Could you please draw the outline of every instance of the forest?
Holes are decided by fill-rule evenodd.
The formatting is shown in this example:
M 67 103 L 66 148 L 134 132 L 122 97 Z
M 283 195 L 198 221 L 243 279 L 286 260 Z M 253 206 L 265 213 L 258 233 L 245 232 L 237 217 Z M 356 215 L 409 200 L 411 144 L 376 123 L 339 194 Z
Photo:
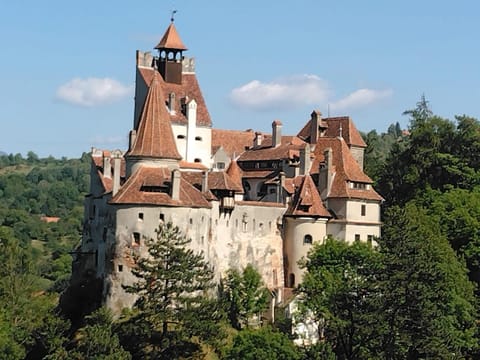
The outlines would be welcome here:
M 160 225 L 156 239 L 149 240 L 150 259 L 137 259 L 137 283 L 125 289 L 140 296 L 135 306 L 116 317 L 105 308 L 100 308 L 78 321 L 70 318 L 59 302 L 69 283 L 73 250 L 78 246 L 82 234 L 83 199 L 89 188 L 90 157 L 85 152 L 80 159 L 39 158 L 35 153 L 0 155 L 0 290 L 0 359 L 355 359 L 480 359 L 479 303 L 480 289 L 480 121 L 464 114 L 449 120 L 435 115 L 423 95 L 414 108 L 403 113 L 410 120 L 407 130 L 394 123 L 383 134 L 373 130 L 362 135 L 366 143 L 365 170 L 384 199 L 382 207 L 382 235 L 372 244 L 357 242 L 350 245 L 333 239 L 315 245 L 301 265 L 307 272 L 296 293 L 300 305 L 297 319 L 312 318 L 320 325 L 321 342 L 310 346 L 294 346 L 290 319 L 285 318 L 283 308 L 275 309 L 275 324 L 263 324 L 259 316 L 268 308 L 269 294 L 258 273 L 252 266 L 228 272 L 222 284 L 213 283 L 213 273 L 201 255 L 189 251 L 185 246 L 189 242 L 173 224 Z

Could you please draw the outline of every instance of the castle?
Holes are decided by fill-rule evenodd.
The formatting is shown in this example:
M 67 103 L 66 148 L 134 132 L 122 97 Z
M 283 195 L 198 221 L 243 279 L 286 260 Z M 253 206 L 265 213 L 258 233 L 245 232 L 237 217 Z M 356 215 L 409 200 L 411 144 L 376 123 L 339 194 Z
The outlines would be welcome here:
M 297 286 L 303 277 L 298 262 L 314 244 L 330 236 L 345 241 L 371 241 L 380 234 L 380 204 L 382 199 L 372 187 L 372 181 L 363 171 L 363 154 L 366 146 L 350 117 L 322 118 L 320 111 L 314 111 L 297 135 L 289 136 L 282 135 L 282 122 L 273 120 L 271 133 L 215 129 L 196 77 L 194 59 L 183 56 L 185 47 L 172 21 L 156 48 L 158 54 L 137 51 L 134 119 L 127 151 L 106 151 L 92 148 L 92 160 L 90 194 L 86 195 L 82 241 L 74 266 L 74 273 L 101 279 L 103 286 L 103 302 L 115 311 L 132 305 L 136 297 L 125 292 L 121 286 L 137 280 L 131 272 L 136 255 L 146 254 L 145 239 L 156 237 L 155 231 L 161 222 L 173 222 L 192 241 L 190 245 L 197 252 L 202 251 L 219 277 L 231 268 L 241 269 L 250 263 L 254 265 L 277 301 L 281 301 L 285 290 Z

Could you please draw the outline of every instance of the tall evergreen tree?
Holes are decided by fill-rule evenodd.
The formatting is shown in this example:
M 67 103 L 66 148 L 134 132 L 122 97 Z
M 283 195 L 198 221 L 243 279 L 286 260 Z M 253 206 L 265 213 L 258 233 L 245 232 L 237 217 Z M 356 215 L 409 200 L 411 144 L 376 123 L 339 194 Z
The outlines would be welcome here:
M 157 231 L 157 237 L 146 241 L 149 256 L 138 258 L 136 265 L 132 272 L 139 279 L 135 284 L 125 287 L 128 292 L 139 295 L 134 307 L 140 311 L 135 320 L 150 336 L 150 344 L 157 358 L 174 358 L 189 347 L 196 347 L 190 340 L 195 336 L 207 341 L 219 336 L 220 332 L 216 324 L 221 317 L 221 313 L 215 302 L 209 298 L 214 285 L 213 280 L 214 275 L 210 267 L 204 259 L 202 254 L 197 254 L 187 247 L 191 241 L 185 237 L 178 228 L 170 222 L 159 227 Z
M 380 275 L 381 301 L 380 312 L 384 326 L 384 333 L 381 347 L 384 359 L 417 359 L 424 358 L 441 359 L 464 358 L 475 349 L 475 309 L 472 283 L 468 280 L 465 267 L 458 261 L 447 241 L 441 234 L 435 218 L 429 218 L 418 208 L 410 203 L 405 209 L 391 208 L 385 221 L 383 237 L 379 239 L 380 251 L 383 257 L 384 269 Z

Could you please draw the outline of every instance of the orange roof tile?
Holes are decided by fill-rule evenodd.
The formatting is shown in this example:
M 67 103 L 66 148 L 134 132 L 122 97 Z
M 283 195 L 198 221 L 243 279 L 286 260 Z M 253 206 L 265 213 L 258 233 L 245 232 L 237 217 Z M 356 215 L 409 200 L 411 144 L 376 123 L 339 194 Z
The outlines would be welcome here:
M 197 126 L 211 127 L 211 119 L 202 93 L 195 74 L 191 73 L 182 73 L 182 84 L 168 83 L 160 76 L 160 86 L 163 92 L 160 101 L 164 104 L 168 104 L 168 95 L 174 93 L 176 97 L 175 105 L 172 112 L 167 112 L 172 123 L 186 125 L 188 121 L 182 109 L 181 99 L 187 97 L 196 101 L 197 105 Z M 147 86 L 151 83 L 154 73 L 159 73 L 156 70 L 147 68 L 137 68 L 139 73 Z
M 292 136 L 283 136 L 282 138 L 281 145 L 275 147 L 271 147 L 271 138 L 267 138 L 266 141 L 262 141 L 262 145 L 259 147 L 249 149 L 244 152 L 238 159 L 238 161 L 245 161 L 268 160 L 290 159 L 294 157 L 298 157 L 300 149 L 304 146 L 304 141 L 296 137 Z
M 187 169 L 204 170 L 208 170 L 208 167 L 205 165 L 201 163 L 192 162 L 188 162 L 183 160 L 181 161 L 180 161 L 179 165 L 181 169 Z
M 324 137 L 336 137 L 340 136 L 340 125 L 342 128 L 342 136 L 346 142 L 350 146 L 365 147 L 367 146 L 353 122 L 350 117 L 345 116 L 341 117 L 335 117 L 325 118 L 321 121 L 326 124 L 326 129 Z M 310 138 L 311 118 L 300 131 L 297 135 L 300 138 L 306 141 Z
M 229 166 L 227 170 L 226 171 L 229 176 L 230 176 L 231 180 L 235 183 L 238 188 L 241 188 L 241 193 L 243 193 L 244 192 L 242 184 L 242 171 L 238 164 L 234 159 L 233 161 L 231 161 Z
M 334 174 L 330 192 L 327 196 L 331 197 L 368 199 L 373 200 L 382 200 L 381 196 L 371 187 L 372 181 L 362 170 L 352 155 L 344 139 L 342 138 L 320 138 L 314 150 L 315 158 L 312 164 L 311 170 L 311 174 L 318 173 L 320 164 L 325 161 L 324 156 L 324 151 L 328 148 L 332 149 L 333 174 Z M 351 189 L 348 182 L 354 182 L 359 183 L 370 184 L 370 190 Z
M 177 149 L 167 111 L 165 105 L 161 100 L 163 96 L 162 90 L 160 84 L 160 75 L 155 71 L 144 105 L 139 123 L 135 141 L 131 149 L 126 156 L 145 157 L 171 159 L 176 159 L 180 161 L 181 157 Z
M 226 172 L 221 171 L 209 172 L 207 176 L 208 176 L 208 190 L 229 190 L 234 191 L 239 193 L 243 193 L 243 187 L 235 182 Z M 201 188 L 203 173 L 199 172 L 182 172 L 183 177 L 198 189 Z
M 155 48 L 156 49 L 168 49 L 187 50 L 186 46 L 183 43 L 175 27 L 173 22 L 172 21 L 164 34 L 162 38 Z
M 129 177 L 125 183 L 111 200 L 110 204 L 140 204 L 159 205 L 177 207 L 210 208 L 211 206 L 203 194 L 185 179 L 180 177 L 180 187 L 179 200 L 172 200 L 169 192 L 171 184 L 171 171 L 165 168 L 141 166 L 133 175 Z M 155 187 L 158 189 L 165 189 L 165 191 L 149 191 L 144 187 Z
M 221 146 L 225 151 L 231 158 L 235 158 L 242 154 L 246 149 L 252 147 L 255 134 L 253 131 L 226 130 L 216 129 L 212 129 L 212 138 L 211 142 L 212 146 L 212 153 L 215 153 Z
M 286 216 L 300 216 L 323 217 L 329 218 L 331 215 L 325 208 L 315 185 L 310 175 L 300 176 L 301 182 L 300 186 L 296 190 L 293 199 L 286 212 Z

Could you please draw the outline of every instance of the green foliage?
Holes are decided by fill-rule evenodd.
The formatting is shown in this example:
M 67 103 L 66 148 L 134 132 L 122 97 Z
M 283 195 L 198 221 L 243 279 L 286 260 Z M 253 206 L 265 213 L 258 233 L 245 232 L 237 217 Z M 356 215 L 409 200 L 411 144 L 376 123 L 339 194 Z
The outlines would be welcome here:
M 302 300 L 300 304 L 304 309 L 304 315 L 311 316 L 319 323 L 323 323 L 323 329 L 326 342 L 332 346 L 337 357 L 347 359 L 370 358 L 377 352 L 375 340 L 378 336 L 377 323 L 376 302 L 380 296 L 376 279 L 381 270 L 381 261 L 380 254 L 374 250 L 368 244 L 356 242 L 352 245 L 333 239 L 327 239 L 325 243 L 315 245 L 304 264 L 306 271 L 303 281 L 299 288 L 299 295 Z
M 476 311 L 474 305 L 473 286 L 466 276 L 466 270 L 458 260 L 445 238 L 441 234 L 435 218 L 429 217 L 419 208 L 409 204 L 405 209 L 393 208 L 388 212 L 384 228 L 384 234 L 379 241 L 380 251 L 383 257 L 384 269 L 379 275 L 382 296 L 380 300 L 380 314 L 383 319 L 384 331 L 381 349 L 384 351 L 384 357 L 390 359 L 405 358 L 410 359 L 425 358 L 446 359 L 455 354 L 455 358 L 462 358 L 473 352 L 477 346 L 474 336 Z
M 226 304 L 227 311 L 231 325 L 236 329 L 240 329 L 244 326 L 249 327 L 249 323 L 255 316 L 260 317 L 262 312 L 267 309 L 269 300 L 269 292 L 265 287 L 258 271 L 249 263 L 241 273 L 236 270 L 228 270 L 222 294 L 223 299 Z
M 268 326 L 260 329 L 254 330 L 248 329 L 241 331 L 234 337 L 232 345 L 227 349 L 227 353 L 225 359 L 234 360 L 293 360 L 301 358 L 299 350 L 295 347 L 290 339 L 285 335 L 279 332 L 272 331 Z
M 455 187 L 466 189 L 471 189 L 480 183 L 480 175 L 479 160 L 477 152 L 480 148 L 480 123 L 475 119 L 464 116 L 456 117 L 456 123 L 433 115 L 428 107 L 428 103 L 423 96 L 416 108 L 404 113 L 411 116 L 408 141 L 404 146 L 393 146 L 385 164 L 379 174 L 378 189 L 387 201 L 388 205 L 402 205 L 410 200 L 422 195 L 423 192 L 429 189 L 435 189 L 443 192 Z
M 121 347 L 118 336 L 114 333 L 113 326 L 113 320 L 110 311 L 104 308 L 101 308 L 86 318 L 86 326 L 78 330 L 74 348 L 69 351 L 70 359 L 87 359 L 98 360 L 102 359 L 115 360 L 128 360 L 132 358 L 130 354 Z
M 213 272 L 205 261 L 202 254 L 195 254 L 187 245 L 191 242 L 172 223 L 166 223 L 159 226 L 156 239 L 148 239 L 146 243 L 148 250 L 149 256 L 136 259 L 138 265 L 132 271 L 139 281 L 130 286 L 125 286 L 127 292 L 135 293 L 138 297 L 134 307 L 139 310 L 139 315 L 133 319 L 136 327 L 141 326 L 149 337 L 150 347 L 144 350 L 151 352 L 149 356 L 155 356 L 159 358 L 174 358 L 184 351 L 197 351 L 200 347 L 191 340 L 196 337 L 205 342 L 213 341 L 212 337 L 219 337 L 221 331 L 218 322 L 223 318 L 220 308 L 209 296 L 214 286 L 213 279 Z

